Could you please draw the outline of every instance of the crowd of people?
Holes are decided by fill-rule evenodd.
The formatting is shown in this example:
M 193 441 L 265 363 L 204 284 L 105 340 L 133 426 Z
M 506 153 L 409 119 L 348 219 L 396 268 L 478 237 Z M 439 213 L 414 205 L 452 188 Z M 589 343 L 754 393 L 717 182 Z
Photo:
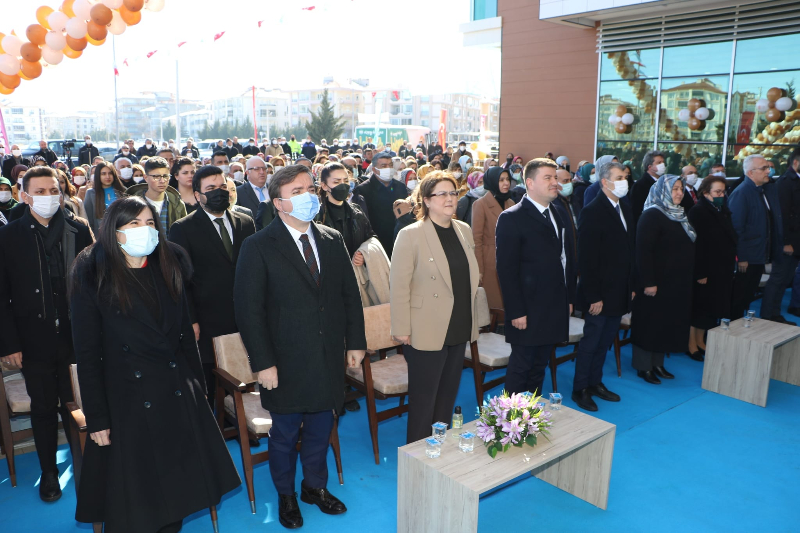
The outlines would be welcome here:
M 706 334 L 720 319 L 741 317 L 755 300 L 766 265 L 772 265 L 761 303 L 761 318 L 791 324 L 779 312 L 783 291 L 794 282 L 791 313 L 800 314 L 800 148 L 790 155 L 786 173 L 774 179 L 774 163 L 757 154 L 743 160 L 744 177 L 727 181 L 721 164 L 698 176 L 697 166 L 686 164 L 679 175 L 666 173 L 665 153 L 648 151 L 639 168 L 610 154 L 572 170 L 568 156 L 479 158 L 462 142 L 455 146 L 399 140 L 391 145 L 358 140 L 277 138 L 241 145 L 237 136 L 217 143 L 211 156 L 203 159 L 190 138 L 183 147 L 148 139 L 139 149 L 128 139 L 111 162 L 101 158 L 88 135 L 76 161 L 60 161 L 42 141 L 42 152 L 24 159 L 16 144 L 3 156 L 0 183 L 0 360 L 5 370 L 21 369 L 31 401 L 31 422 L 42 475 L 38 493 L 45 502 L 61 497 L 56 460 L 58 416 L 67 421 L 66 404 L 72 400 L 70 365 L 76 362 L 88 432 L 76 517 L 81 522 L 104 522 L 116 531 L 177 532 L 187 515 L 215 505 L 241 482 L 216 422 L 214 337 L 239 332 L 259 382 L 261 405 L 271 413 L 269 470 L 279 496 L 279 520 L 288 529 L 303 524 L 295 484 L 298 439 L 302 428 L 300 499 L 328 514 L 343 514 L 347 507 L 327 490 L 327 447 L 336 416 L 358 408 L 358 402 L 345 402 L 345 367 L 358 368 L 367 354 L 363 306 L 390 303 L 392 332 L 408 366 L 408 443 L 429 436 L 432 422 L 448 419 L 453 411 L 468 343 L 478 338 L 478 291 L 482 286 L 490 308 L 504 311 L 500 327 L 511 350 L 504 386 L 508 392 L 542 392 L 545 370 L 555 347 L 568 339 L 571 315 L 583 318 L 583 335 L 578 345 L 572 398 L 582 410 L 598 411 L 595 399 L 621 401 L 603 382 L 603 364 L 624 317 L 631 313 L 632 364 L 639 378 L 652 385 L 674 377 L 665 367 L 665 354 L 684 354 L 702 363 Z

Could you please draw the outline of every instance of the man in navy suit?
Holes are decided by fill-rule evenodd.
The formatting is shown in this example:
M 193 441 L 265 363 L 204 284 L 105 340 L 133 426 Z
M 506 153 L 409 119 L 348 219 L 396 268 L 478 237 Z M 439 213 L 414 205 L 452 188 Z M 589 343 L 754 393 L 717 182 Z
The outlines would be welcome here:
M 598 411 L 592 396 L 617 403 L 620 399 L 618 395 L 608 390 L 602 382 L 602 371 L 608 349 L 619 329 L 621 319 L 630 309 L 632 290 L 633 255 L 635 230 L 631 207 L 620 200 L 628 194 L 628 186 L 623 165 L 611 162 L 602 166 L 599 175 L 600 191 L 592 202 L 582 210 L 578 230 L 578 263 L 581 274 L 577 292 L 577 300 L 584 317 L 584 334 L 578 346 L 572 398 L 583 410 Z
M 505 336 L 512 349 L 506 376 L 506 390 L 512 394 L 526 391 L 541 393 L 545 372 L 554 344 L 568 340 L 570 317 L 575 290 L 570 273 L 574 259 L 570 246 L 565 245 L 565 222 L 560 212 L 550 205 L 558 196 L 557 165 L 551 160 L 539 158 L 528 162 L 524 169 L 525 195 L 519 203 L 505 211 L 499 217 L 496 230 L 496 250 L 497 270 L 505 307 Z

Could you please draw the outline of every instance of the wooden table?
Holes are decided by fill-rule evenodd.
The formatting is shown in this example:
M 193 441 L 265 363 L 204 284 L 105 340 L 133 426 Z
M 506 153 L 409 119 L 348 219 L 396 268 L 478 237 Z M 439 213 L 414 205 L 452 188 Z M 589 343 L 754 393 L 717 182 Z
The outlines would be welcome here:
M 701 388 L 764 407 L 766 407 L 770 378 L 800 386 L 800 327 L 787 325 L 756 318 L 749 329 L 744 327 L 744 318 L 731 322 L 729 331 L 723 330 L 719 327 L 709 330 L 702 383 Z
M 475 432 L 476 421 L 465 424 L 463 429 L 448 432 L 440 457 L 432 459 L 426 457 L 424 439 L 398 448 L 398 532 L 433 533 L 476 532 L 478 527 L 479 496 L 496 487 L 529 472 L 533 475 L 602 509 L 606 509 L 616 426 L 567 407 L 563 407 L 557 411 L 552 411 L 554 424 L 548 440 L 539 435 L 537 446 L 510 447 L 506 453 L 498 453 L 494 460 L 489 456 L 482 442 L 477 437 L 473 453 L 462 453 L 458 447 L 458 434 L 464 431 Z

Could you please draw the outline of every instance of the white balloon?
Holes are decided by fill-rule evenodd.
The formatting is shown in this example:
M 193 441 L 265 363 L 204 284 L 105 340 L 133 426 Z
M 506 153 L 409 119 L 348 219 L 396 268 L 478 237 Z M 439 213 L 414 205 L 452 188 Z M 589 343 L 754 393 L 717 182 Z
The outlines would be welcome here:
M 127 25 L 123 19 L 118 11 L 112 11 L 112 19 L 111 23 L 107 26 L 109 32 L 113 35 L 120 35 L 124 33 L 127 27 Z
M 159 12 L 164 8 L 165 0 L 147 0 L 144 7 L 148 10 L 152 12 Z
M 618 117 L 615 115 L 613 114 L 609 116 L 608 120 L 609 124 L 614 125 L 616 124 Z
M 705 120 L 709 118 L 710 113 L 708 109 L 709 108 L 701 107 L 695 111 L 695 117 L 699 120 Z
M 61 32 L 49 31 L 45 37 L 46 45 L 54 50 L 63 50 L 66 45 L 66 38 Z
M 42 48 L 42 57 L 46 63 L 52 65 L 56 65 L 60 63 L 63 59 L 63 52 L 60 50 L 54 50 L 45 45 Z
M 87 0 L 76 0 L 73 4 L 73 11 L 78 19 L 82 20 L 86 20 L 90 19 L 90 11 L 93 4 Z
M 80 39 L 86 36 L 87 32 L 87 24 L 84 20 L 74 17 L 69 20 L 66 25 L 66 33 L 71 37 L 75 39 Z
M 47 17 L 47 21 L 53 31 L 63 31 L 69 19 L 67 15 L 60 11 L 54 11 Z
M 123 0 L 102 0 L 102 3 L 107 7 L 113 10 L 117 9 L 122 6 L 123 2 Z
M 634 120 L 634 115 L 630 113 L 625 113 L 621 118 L 622 123 L 626 125 L 629 125 L 633 124 Z
M 794 102 L 791 98 L 787 97 L 783 97 L 778 99 L 775 103 L 775 108 L 781 111 L 787 111 L 793 107 Z
M 769 108 L 769 100 L 767 99 L 761 99 L 756 102 L 756 110 L 761 113 L 765 113 Z
M 11 76 L 16 75 L 19 71 L 20 67 L 20 63 L 17 57 L 9 54 L 0 55 L 0 72 L 7 75 Z
M 684 108 L 679 111 L 678 116 L 678 120 L 681 121 L 685 122 L 689 120 L 690 116 L 690 112 L 688 109 Z
M 19 38 L 14 35 L 6 35 L 2 40 L 0 44 L 5 52 L 13 56 L 20 56 L 20 49 L 22 42 Z

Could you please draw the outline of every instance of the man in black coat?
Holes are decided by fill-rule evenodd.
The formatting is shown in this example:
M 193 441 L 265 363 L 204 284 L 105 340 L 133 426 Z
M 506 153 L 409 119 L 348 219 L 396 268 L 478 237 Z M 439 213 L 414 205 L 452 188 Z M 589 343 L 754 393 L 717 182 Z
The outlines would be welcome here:
M 519 203 L 503 212 L 499 217 L 496 230 L 496 248 L 497 270 L 505 307 L 505 336 L 512 349 L 507 371 L 505 389 L 511 393 L 528 392 L 541 394 L 545 371 L 555 344 L 567 340 L 569 335 L 569 320 L 575 293 L 575 287 L 569 274 L 574 260 L 571 249 L 565 238 L 565 222 L 559 211 L 550 206 L 558 196 L 557 165 L 552 161 L 540 158 L 527 163 L 524 170 L 524 180 L 527 192 Z
M 42 500 L 51 502 L 61 498 L 56 459 L 59 413 L 65 425 L 70 416 L 66 403 L 72 401 L 70 364 L 75 362 L 67 297 L 67 275 L 74 258 L 93 241 L 88 227 L 67 219 L 60 208 L 60 189 L 54 168 L 38 167 L 26 172 L 22 180 L 21 200 L 28 206 L 22 217 L 0 228 L 0 363 L 5 367 L 11 365 L 21 368 L 31 402 L 31 425 L 42 474 L 38 491 Z
M 633 220 L 635 226 L 642 212 L 651 187 L 666 170 L 665 158 L 661 152 L 652 150 L 646 153 L 642 162 L 643 174 L 640 179 L 635 182 L 631 193 Z
M 40 150 L 33 156 L 38 156 L 44 158 L 46 161 L 48 166 L 52 166 L 58 159 L 58 157 L 54 151 L 48 148 L 47 142 L 42 139 L 39 143 Z
M 301 148 L 301 152 L 304 157 L 314 162 L 314 160 L 317 154 L 317 150 L 315 145 L 312 140 L 310 135 L 308 135 Z
M 11 154 L 4 159 L 2 163 L 2 176 L 10 180 L 13 186 L 16 182 L 12 177 L 12 171 L 15 166 L 22 165 L 30 167 L 31 163 L 29 159 L 22 156 L 19 146 L 15 144 L 11 146 Z
M 255 156 L 259 153 L 259 149 L 256 145 L 255 139 L 251 137 L 248 141 L 248 145 L 243 148 L 242 153 L 245 156 Z
M 296 447 L 302 423 L 303 441 L 300 453 L 304 477 L 301 487 L 301 500 L 315 504 L 326 514 L 340 514 L 346 511 L 344 504 L 327 491 L 327 449 L 336 411 L 340 411 L 344 402 L 345 349 L 347 365 L 358 368 L 365 354 L 366 344 L 362 305 L 358 287 L 348 251 L 339 232 L 312 222 L 319 210 L 311 173 L 302 165 L 292 165 L 276 173 L 269 185 L 270 198 L 281 218 L 243 243 L 237 268 L 234 292 L 236 321 L 249 356 L 252 370 L 258 373 L 262 406 L 270 411 L 272 423 L 269 442 L 270 472 L 279 496 L 279 520 L 286 528 L 298 528 L 303 522 L 295 494 Z
M 79 149 L 78 154 L 78 166 L 86 164 L 91 165 L 95 157 L 99 157 L 99 150 L 93 145 L 91 137 L 87 135 L 84 138 L 85 144 Z
M 783 258 L 787 265 L 786 271 L 787 277 L 786 281 L 793 279 L 792 287 L 792 295 L 788 312 L 795 315 L 800 315 L 800 275 L 795 274 L 800 254 L 800 148 L 793 150 L 788 159 L 786 172 L 778 178 L 777 182 L 783 221 L 783 238 L 784 250 L 789 253 Z
M 157 148 L 153 142 L 152 138 L 147 138 L 144 145 L 138 148 L 136 155 L 137 159 L 140 159 L 145 156 L 150 157 L 154 157 L 157 153 Z
M 170 229 L 169 240 L 183 247 L 190 256 L 194 270 L 191 282 L 186 286 L 189 305 L 189 313 L 200 352 L 208 394 L 209 403 L 213 406 L 215 389 L 213 372 L 215 361 L 212 341 L 213 337 L 237 332 L 233 302 L 234 275 L 241 245 L 246 238 L 255 233 L 255 226 L 252 218 L 229 210 L 230 200 L 226 178 L 218 167 L 207 165 L 198 170 L 192 181 L 194 194 L 201 208 L 174 223 Z
M 229 161 L 235 156 L 241 153 L 233 144 L 232 139 L 228 138 L 225 145 L 222 149 L 226 154 L 229 160 Z
M 600 171 L 601 192 L 582 211 L 578 228 L 578 259 L 581 275 L 577 292 L 577 300 L 585 321 L 583 337 L 578 345 L 572 399 L 585 411 L 598 411 L 592 395 L 607 401 L 618 402 L 620 397 L 607 389 L 602 382 L 603 368 L 607 352 L 618 332 L 622 316 L 629 312 L 633 285 L 634 243 L 635 231 L 631 209 L 626 203 L 620 201 L 627 193 L 628 184 L 623 165 L 616 163 L 607 163 Z
M 366 181 L 354 189 L 354 195 L 360 195 L 365 199 L 370 222 L 377 237 L 390 259 L 394 243 L 394 231 L 396 223 L 396 219 L 393 209 L 394 201 L 408 198 L 408 190 L 404 184 L 393 177 L 395 173 L 391 157 L 385 152 L 379 152 L 372 161 L 373 173 L 366 177 Z
M 237 149 L 240 154 L 243 153 L 243 146 L 240 144 L 237 136 L 234 136 L 232 140 L 232 146 Z
M 197 159 L 199 158 L 199 151 L 197 147 L 193 146 L 193 141 L 190 137 L 187 141 L 186 146 L 180 151 L 181 155 Z

